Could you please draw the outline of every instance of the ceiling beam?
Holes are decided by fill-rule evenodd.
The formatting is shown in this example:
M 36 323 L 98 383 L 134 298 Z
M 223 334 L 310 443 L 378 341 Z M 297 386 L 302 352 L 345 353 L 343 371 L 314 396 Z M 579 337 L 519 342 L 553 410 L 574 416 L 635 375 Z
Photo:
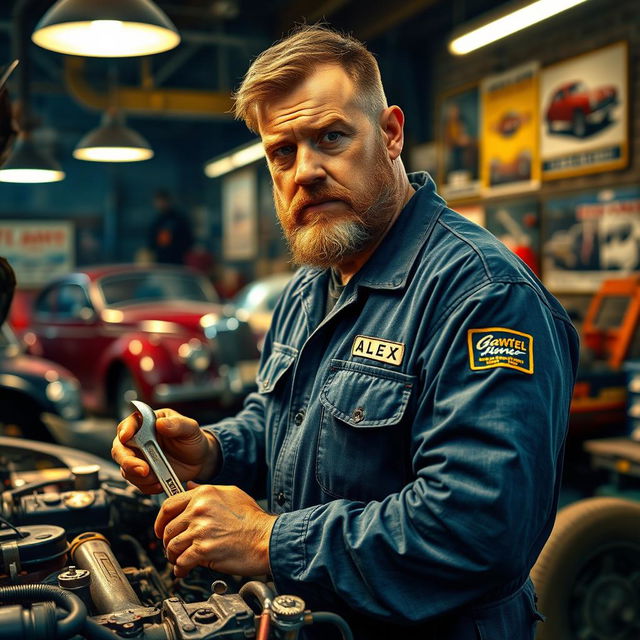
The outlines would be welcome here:
M 355 36 L 363 40 L 372 40 L 408 20 L 418 14 L 440 3 L 440 0 L 406 0 L 402 2 L 392 3 L 387 0 L 358 0 L 349 5 L 346 11 L 342 12 L 338 17 L 345 22 L 345 26 L 352 30 Z
M 308 24 L 312 24 L 320 20 L 328 19 L 338 11 L 342 9 L 349 4 L 350 0 L 294 0 L 280 13 L 279 24 L 280 30 L 283 34 L 287 32 L 297 23 L 304 22 Z

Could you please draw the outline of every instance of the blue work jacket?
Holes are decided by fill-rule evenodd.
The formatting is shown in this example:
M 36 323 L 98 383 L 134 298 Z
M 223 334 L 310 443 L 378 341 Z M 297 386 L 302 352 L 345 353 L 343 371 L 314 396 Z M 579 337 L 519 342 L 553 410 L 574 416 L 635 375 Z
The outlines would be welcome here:
M 490 233 L 447 208 L 427 173 L 409 176 L 417 190 L 368 262 L 349 281 L 332 311 L 325 317 L 328 272 L 305 267 L 296 273 L 278 305 L 263 350 L 256 392 L 250 395 L 241 414 L 210 427 L 222 446 L 223 467 L 215 482 L 235 484 L 256 495 L 266 492 L 272 512 L 278 514 L 270 541 L 270 569 L 279 592 L 301 595 L 312 609 L 330 609 L 347 616 L 359 638 L 420 638 L 426 640 L 516 640 L 532 638 L 537 618 L 529 572 L 551 529 L 557 504 L 563 450 L 578 353 L 578 337 L 565 312 L 527 267 Z M 326 628 L 318 637 L 333 638 Z

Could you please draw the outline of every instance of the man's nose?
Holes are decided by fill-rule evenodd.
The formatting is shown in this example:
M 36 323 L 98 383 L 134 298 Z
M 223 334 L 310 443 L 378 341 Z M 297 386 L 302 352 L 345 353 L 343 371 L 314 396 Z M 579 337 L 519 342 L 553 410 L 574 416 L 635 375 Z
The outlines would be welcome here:
M 297 150 L 295 179 L 297 184 L 309 184 L 326 179 L 326 173 L 321 160 L 321 155 L 311 147 L 304 145 L 300 145 Z

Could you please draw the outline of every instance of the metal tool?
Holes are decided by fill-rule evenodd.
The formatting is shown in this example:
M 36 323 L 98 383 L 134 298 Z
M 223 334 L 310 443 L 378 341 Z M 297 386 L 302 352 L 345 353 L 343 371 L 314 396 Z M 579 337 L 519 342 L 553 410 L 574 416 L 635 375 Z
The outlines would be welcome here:
M 137 431 L 128 443 L 139 449 L 149 464 L 167 495 L 171 496 L 185 491 L 177 475 L 171 466 L 156 439 L 156 415 L 149 405 L 140 401 L 133 400 L 131 401 L 142 417 L 142 423 Z

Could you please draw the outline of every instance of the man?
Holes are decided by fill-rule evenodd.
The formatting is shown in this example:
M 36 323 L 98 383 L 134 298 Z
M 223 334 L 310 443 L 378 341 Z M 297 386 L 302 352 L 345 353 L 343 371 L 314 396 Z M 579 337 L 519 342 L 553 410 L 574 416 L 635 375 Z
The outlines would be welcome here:
M 266 152 L 278 215 L 296 262 L 302 264 L 276 309 L 262 355 L 257 392 L 249 396 L 240 415 L 204 428 L 166 408 L 157 412 L 161 441 L 182 480 L 206 483 L 165 501 L 154 526 L 179 577 L 199 564 L 241 576 L 271 573 L 279 592 L 301 595 L 312 610 L 331 609 L 347 617 L 357 638 L 516 639 L 532 638 L 538 617 L 528 573 L 551 529 L 557 500 L 562 452 L 578 348 L 575 332 L 563 310 L 525 266 L 490 234 L 445 207 L 427 173 L 406 175 L 401 162 L 404 117 L 398 106 L 387 106 L 374 57 L 358 42 L 323 28 L 306 26 L 255 59 L 236 97 L 236 113 L 261 135 Z M 126 444 L 138 425 L 133 415 L 120 424 L 112 452 L 125 477 L 149 494 L 161 490 L 145 463 Z M 262 496 L 266 488 L 270 512 L 263 512 L 246 492 Z
M 184 264 L 186 255 L 192 244 L 193 240 L 191 228 L 188 220 L 181 212 L 176 209 L 169 193 L 162 189 L 158 189 L 154 195 L 154 207 L 157 213 L 149 232 L 149 249 L 153 252 L 155 261 L 161 263 Z

